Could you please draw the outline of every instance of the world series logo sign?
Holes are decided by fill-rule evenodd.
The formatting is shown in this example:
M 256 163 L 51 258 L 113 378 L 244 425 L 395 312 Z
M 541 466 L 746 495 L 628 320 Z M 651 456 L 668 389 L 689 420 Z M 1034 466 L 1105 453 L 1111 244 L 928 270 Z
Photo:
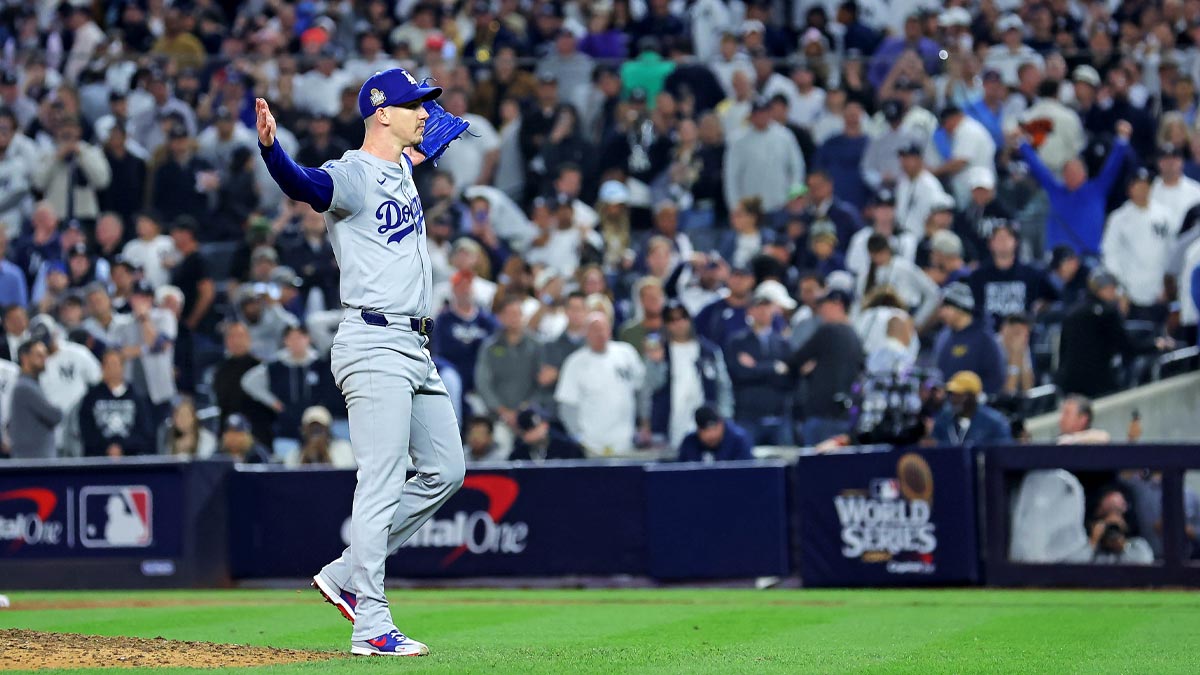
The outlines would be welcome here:
M 883 563 L 890 574 L 931 574 L 936 571 L 934 557 L 938 544 L 935 524 L 931 522 L 934 480 L 929 465 L 921 455 L 907 452 L 898 459 L 895 477 L 871 478 L 866 489 L 846 489 L 833 498 L 841 529 L 842 555 L 849 559 L 857 559 L 864 563 Z

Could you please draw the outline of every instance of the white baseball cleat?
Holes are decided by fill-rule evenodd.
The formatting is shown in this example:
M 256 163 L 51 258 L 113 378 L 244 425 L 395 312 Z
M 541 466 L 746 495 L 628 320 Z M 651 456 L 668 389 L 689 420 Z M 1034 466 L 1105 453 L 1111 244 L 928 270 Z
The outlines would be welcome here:
M 352 641 L 352 654 L 370 656 L 425 656 L 429 654 L 429 648 L 424 644 L 410 638 L 394 629 L 387 633 L 367 641 Z
M 312 585 L 324 598 L 327 602 L 335 606 L 347 620 L 353 623 L 356 617 L 355 612 L 357 602 L 356 595 L 336 587 L 327 581 L 318 573 L 312 579 Z

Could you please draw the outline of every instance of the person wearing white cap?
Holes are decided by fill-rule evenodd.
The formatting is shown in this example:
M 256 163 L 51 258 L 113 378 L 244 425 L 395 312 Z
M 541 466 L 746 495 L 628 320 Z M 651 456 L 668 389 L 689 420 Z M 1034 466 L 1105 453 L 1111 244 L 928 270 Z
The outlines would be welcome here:
M 1013 219 L 1013 214 L 1001 201 L 996 199 L 995 172 L 990 168 L 974 167 L 967 172 L 966 181 L 970 188 L 970 199 L 966 205 L 956 213 L 953 228 L 962 240 L 964 256 L 967 261 L 977 261 L 987 254 L 987 241 L 995 224 Z
M 1002 42 L 989 48 L 985 60 L 985 67 L 999 71 L 1005 84 L 1015 86 L 1018 81 L 1018 68 L 1024 63 L 1034 63 L 1041 71 L 1044 67 L 1044 60 L 1035 50 L 1023 43 L 1024 35 L 1024 24 L 1020 17 L 1015 14 L 1005 14 L 999 18 L 996 24 L 996 31 L 1001 34 Z

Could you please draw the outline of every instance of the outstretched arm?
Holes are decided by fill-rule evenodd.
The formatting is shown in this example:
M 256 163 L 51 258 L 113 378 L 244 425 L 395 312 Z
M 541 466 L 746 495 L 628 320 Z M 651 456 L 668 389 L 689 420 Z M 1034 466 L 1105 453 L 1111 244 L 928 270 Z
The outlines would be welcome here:
M 271 176 L 289 198 L 309 204 L 318 212 L 324 212 L 329 209 L 333 199 L 333 179 L 325 170 L 301 167 L 280 147 L 275 143 L 276 123 L 265 100 L 260 98 L 256 102 L 257 124 L 260 152 Z

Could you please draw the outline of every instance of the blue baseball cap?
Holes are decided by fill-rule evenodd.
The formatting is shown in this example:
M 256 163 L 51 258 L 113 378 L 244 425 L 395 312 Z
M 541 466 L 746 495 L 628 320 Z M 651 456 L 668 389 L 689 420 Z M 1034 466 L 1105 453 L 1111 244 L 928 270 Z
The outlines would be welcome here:
M 365 119 L 373 115 L 376 110 L 383 107 L 403 105 L 415 101 L 423 101 L 436 99 L 442 94 L 442 88 L 427 86 L 419 82 L 404 68 L 393 68 L 375 74 L 364 82 L 358 96 L 358 104 L 361 116 Z

